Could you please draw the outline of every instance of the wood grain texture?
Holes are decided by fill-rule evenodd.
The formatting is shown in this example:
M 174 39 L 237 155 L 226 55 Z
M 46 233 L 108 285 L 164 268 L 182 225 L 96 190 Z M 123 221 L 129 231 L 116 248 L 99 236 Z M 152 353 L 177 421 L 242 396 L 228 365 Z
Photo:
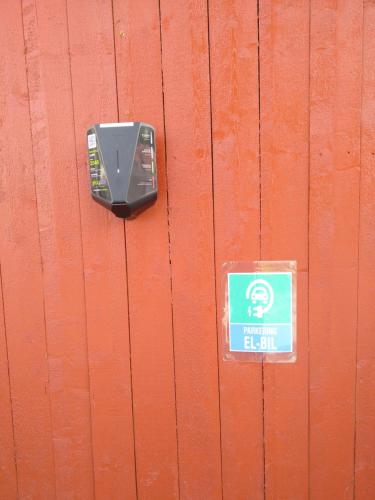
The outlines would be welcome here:
M 311 121 L 310 144 L 310 279 L 309 283 L 310 339 L 310 493 L 312 499 L 353 499 L 354 462 L 356 347 L 357 311 L 358 244 L 361 86 L 362 66 L 362 1 L 320 2 L 315 0 L 311 5 L 311 84 L 310 105 Z
M 77 161 L 80 202 L 85 283 L 87 334 L 90 386 L 92 438 L 95 492 L 96 498 L 131 499 L 136 497 L 133 423 L 128 320 L 127 285 L 123 221 L 93 202 L 88 187 L 86 129 L 94 123 L 118 121 L 112 9 L 111 1 L 88 1 L 68 1 L 69 34 Z
M 374 263 L 375 5 L 373 0 L 187 0 L 179 3 L 166 0 L 3 0 L 0 25 L 0 499 L 43 499 L 320 500 L 370 500 L 375 497 L 374 310 Z M 298 264 L 297 364 L 261 365 L 222 361 L 222 264 L 227 261 L 294 259 Z M 94 122 L 145 121 L 156 127 L 159 194 L 157 203 L 135 219 L 124 223 L 91 199 L 88 183 L 86 129 Z
M 207 16 L 207 2 L 190 0 L 181 5 L 162 0 L 161 4 L 162 58 L 164 81 L 164 95 L 169 206 L 175 351 L 177 416 L 179 453 L 180 491 L 181 498 L 214 499 L 222 497 L 220 432 L 217 354 L 214 262 L 210 112 Z
M 29 107 L 29 94 L 26 76 L 25 55 L 21 5 L 7 0 L 3 5 L 4 11 L 0 19 L 0 54 L 1 60 L 0 85 L 1 119 L 0 152 L 1 156 L 0 247 L 4 310 L 7 333 L 10 379 L 12 390 L 12 403 L 18 479 L 18 494 L 20 498 L 55 498 L 55 470 L 50 412 L 49 387 L 43 292 L 42 269 L 34 178 Z
M 46 330 L 50 386 L 50 399 L 53 434 L 57 498 L 88 497 L 92 496 L 93 480 L 91 439 L 91 423 L 87 358 L 84 289 L 78 187 L 75 160 L 75 148 L 68 48 L 67 26 L 53 14 L 57 12 L 65 13 L 65 2 L 60 0 L 50 2 L 29 0 L 23 0 L 23 17 L 33 154 L 42 261 Z
M 266 499 L 297 499 L 308 498 L 308 318 L 307 314 L 308 302 L 308 240 L 309 138 L 309 2 L 304 0 L 294 2 L 275 0 L 260 2 L 260 124 L 261 164 L 261 260 L 296 260 L 298 268 L 297 363 L 287 365 L 276 365 L 264 364 L 265 488 Z
M 372 301 L 375 293 L 374 281 L 375 277 L 374 251 L 375 247 L 375 178 L 374 174 L 375 158 L 375 124 L 374 120 L 375 112 L 375 6 L 373 2 L 365 1 L 364 6 L 363 48 L 362 116 L 361 121 L 361 167 L 359 241 L 358 319 L 357 380 L 355 469 L 355 499 L 362 500 L 375 496 L 375 402 L 373 397 L 375 380 L 375 342 L 374 338 L 375 320 L 375 313 Z
M 215 235 L 217 299 L 217 316 L 219 343 L 219 357 L 222 358 L 222 337 L 221 326 L 223 313 L 222 264 L 227 261 L 239 260 L 243 261 L 260 260 L 260 199 L 258 79 L 258 29 L 256 4 L 237 0 L 209 2 L 212 123 Z M 252 364 L 220 361 L 221 426 L 222 434 L 223 494 L 224 499 L 263 498 L 263 415 L 262 366 Z
M 130 0 L 114 2 L 117 77 L 118 87 L 119 115 L 121 121 L 141 121 L 152 124 L 156 130 L 158 181 L 158 200 L 155 206 L 142 214 L 136 220 L 126 221 L 126 234 L 128 265 L 129 300 L 135 433 L 136 441 L 138 498 L 156 499 L 169 499 L 179 498 L 179 480 L 178 475 L 174 362 L 172 320 L 172 306 L 165 159 L 160 32 L 159 7 L 157 1 L 137 4 Z
M 13 422 L 9 368 L 6 327 L 4 313 L 2 288 L 1 271 L 0 267 L 0 447 L 1 451 L 0 456 L 0 498 L 6 498 L 10 500 L 14 500 L 18 498 L 17 485 L 17 474 L 15 456 L 15 448 Z

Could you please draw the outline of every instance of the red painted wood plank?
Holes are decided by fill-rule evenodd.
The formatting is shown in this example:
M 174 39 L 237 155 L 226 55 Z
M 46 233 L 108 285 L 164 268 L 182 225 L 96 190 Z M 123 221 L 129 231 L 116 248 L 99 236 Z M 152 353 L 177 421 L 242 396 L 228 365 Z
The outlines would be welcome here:
M 262 215 L 261 256 L 263 260 L 296 260 L 299 269 L 298 278 L 297 340 L 298 358 L 295 364 L 264 365 L 265 445 L 265 494 L 268 499 L 294 498 L 303 499 L 308 498 L 308 320 L 307 314 L 308 226 L 308 190 L 309 168 L 308 156 L 309 126 L 309 2 L 305 0 L 292 3 L 281 0 L 268 0 L 260 4 L 260 67 L 261 151 L 261 183 Z
M 112 9 L 111 1 L 82 1 L 78 3 L 68 0 L 68 14 L 73 96 L 82 232 L 87 320 L 87 333 L 91 397 L 92 431 L 95 486 L 96 498 L 130 499 L 136 497 L 133 424 L 132 413 L 126 272 L 123 222 L 91 199 L 88 188 L 86 130 L 92 123 L 117 121 L 117 104 Z
M 238 0 L 219 1 L 213 0 L 209 4 L 213 155 L 216 272 L 218 313 L 218 326 L 222 323 L 223 296 L 221 275 L 223 262 L 237 260 L 241 261 L 260 260 L 259 133 L 258 84 L 258 50 L 257 7 L 255 3 Z M 221 423 L 222 433 L 223 494 L 226 499 L 263 498 L 264 493 L 263 476 L 263 411 L 262 366 L 250 363 L 220 362 Z M 220 343 L 218 356 L 222 357 L 222 335 L 219 329 Z
M 67 29 L 66 22 L 66 9 L 64 0 L 48 1 L 23 0 L 23 20 L 25 41 L 35 176 L 42 259 L 46 326 L 46 334 L 49 348 L 50 392 L 56 474 L 57 498 L 75 497 L 90 498 L 93 494 L 93 480 L 90 409 L 85 318 L 84 290 L 78 186 L 75 162 L 75 147 L 71 95 Z M 65 212 L 69 206 L 69 217 Z
M 375 180 L 374 176 L 375 158 L 374 140 L 375 136 L 375 6 L 373 2 L 365 1 L 364 5 L 363 50 L 363 70 L 361 136 L 360 234 L 359 247 L 359 274 L 357 380 L 356 423 L 355 478 L 355 500 L 364 500 L 375 497 L 375 403 L 373 395 L 375 388 L 375 341 L 374 337 L 375 323 L 373 300 L 375 293 L 375 268 L 374 264 L 375 232 Z
M 3 5 L 3 10 L 0 20 L 0 56 L 2 62 L 0 76 L 0 93 L 2 129 L 0 136 L 1 173 L 0 230 L 2 237 L 0 241 L 4 310 L 7 332 L 10 377 L 11 381 L 19 498 L 55 498 L 54 463 L 49 401 L 47 354 L 45 335 L 42 274 L 33 168 L 27 81 L 26 76 L 21 7 L 8 0 Z
M 1 267 L 0 270 L 0 451 L 0 498 L 12 500 L 18 499 L 17 484 L 17 475 L 15 457 L 15 450 L 12 409 L 11 404 L 11 396 L 9 372 L 9 365 L 5 322 L 4 313 L 2 288 L 1 277 Z
M 128 265 L 129 300 L 132 359 L 132 370 L 136 447 L 138 494 L 140 498 L 155 499 L 179 498 L 178 478 L 175 393 L 170 268 L 164 139 L 164 133 L 159 10 L 158 2 L 135 3 L 131 0 L 114 2 L 117 77 L 120 121 L 133 120 L 152 124 L 156 127 L 159 194 L 157 204 L 134 220 L 126 222 L 126 233 Z
M 311 390 L 310 407 L 310 472 L 311 498 L 322 500 L 335 498 L 346 499 L 353 498 L 354 461 L 354 431 L 356 356 L 359 190 L 361 88 L 362 50 L 362 2 L 357 0 L 334 2 L 311 2 L 311 90 L 310 177 L 310 291 L 309 295 Z
M 217 351 L 214 263 L 210 114 L 207 18 L 206 2 L 189 0 L 182 5 L 162 0 L 161 5 L 162 29 L 162 60 L 164 80 L 165 113 L 172 272 L 173 312 L 175 343 L 177 412 L 179 455 L 180 489 L 181 498 L 222 498 Z

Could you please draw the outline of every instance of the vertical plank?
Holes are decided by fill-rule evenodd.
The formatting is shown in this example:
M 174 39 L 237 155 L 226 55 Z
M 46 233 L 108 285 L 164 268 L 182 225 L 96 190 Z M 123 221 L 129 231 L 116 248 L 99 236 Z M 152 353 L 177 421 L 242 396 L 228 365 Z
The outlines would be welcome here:
M 161 5 L 162 33 L 162 60 L 164 83 L 168 186 L 171 245 L 173 312 L 175 343 L 177 419 L 178 425 L 180 492 L 182 499 L 199 498 L 222 498 L 217 351 L 214 263 L 210 117 L 207 12 L 206 2 L 189 0 L 182 5 L 162 0 Z
M 26 57 L 37 202 L 43 270 L 46 334 L 49 348 L 50 392 L 56 474 L 57 498 L 91 498 L 93 494 L 93 480 L 89 389 L 87 355 L 81 233 L 76 167 L 71 88 L 65 1 L 60 0 L 46 1 L 23 0 L 23 20 Z M 65 212 L 69 206 L 69 217 Z
M 360 224 L 359 257 L 358 329 L 357 370 L 356 432 L 355 481 L 355 500 L 364 500 L 375 497 L 375 402 L 373 396 L 375 388 L 375 342 L 374 338 L 375 320 L 373 301 L 375 293 L 375 272 L 374 259 L 375 237 L 375 202 L 374 198 L 375 188 L 375 151 L 374 147 L 375 131 L 375 4 L 369 1 L 364 2 L 363 53 L 362 113 L 361 122 L 361 147 Z
M 309 0 L 294 2 L 286 0 L 268 0 L 260 3 L 260 98 L 261 120 L 261 184 L 262 214 L 261 254 L 262 260 L 296 260 L 298 268 L 297 360 L 295 364 L 264 365 L 265 493 L 267 499 L 308 498 L 308 334 L 307 307 L 308 235 L 308 194 L 309 172 L 308 152 L 309 128 Z
M 0 498 L 14 500 L 18 498 L 17 485 L 17 475 L 15 459 L 15 450 L 12 409 L 11 404 L 11 394 L 9 372 L 9 365 L 5 322 L 4 313 L 2 288 L 1 273 L 1 266 L 0 269 L 0 451 Z
M 0 20 L 0 55 L 2 63 L 0 72 L 1 132 L 0 136 L 1 184 L 0 217 L 0 251 L 2 262 L 2 275 L 4 310 L 7 329 L 8 348 L 18 477 L 18 492 L 20 498 L 55 498 L 54 463 L 50 414 L 47 354 L 44 313 L 42 273 L 33 167 L 27 82 L 26 77 L 21 5 L 7 0 L 3 4 L 3 10 Z
M 362 48 L 362 2 L 358 0 L 326 1 L 313 1 L 311 5 L 311 76 L 310 189 L 310 289 L 309 297 L 310 327 L 310 402 L 310 470 L 311 498 L 322 500 L 335 498 L 346 499 L 353 498 L 354 461 L 354 430 L 356 351 L 358 250 L 360 131 Z
M 129 302 L 132 361 L 132 368 L 138 492 L 139 498 L 156 499 L 179 498 L 178 478 L 175 393 L 170 266 L 164 140 L 164 132 L 161 59 L 159 5 L 157 1 L 136 4 L 130 0 L 114 1 L 116 59 L 120 121 L 133 120 L 153 124 L 156 129 L 158 177 L 159 194 L 157 204 L 133 220 L 126 222 L 126 233 L 128 264 Z
M 258 27 L 256 2 L 248 2 L 241 0 L 210 0 L 209 14 L 213 157 L 215 236 L 217 299 L 218 306 L 217 324 L 222 325 L 223 293 L 221 286 L 221 270 L 223 262 L 235 260 L 243 261 L 260 260 L 259 130 L 258 83 Z M 223 480 L 223 495 L 225 499 L 263 498 L 263 408 L 262 369 L 261 365 L 233 362 L 220 362 L 220 375 Z M 219 328 L 220 345 L 219 358 L 222 352 L 222 336 Z
M 112 7 L 110 0 L 80 1 L 68 0 L 68 19 L 77 159 L 82 231 L 87 320 L 87 334 L 90 378 L 93 452 L 94 462 L 95 494 L 96 498 L 131 499 L 136 497 L 134 448 L 128 319 L 127 284 L 123 222 L 91 199 L 88 186 L 86 128 L 94 123 L 117 121 L 117 103 L 113 30 Z

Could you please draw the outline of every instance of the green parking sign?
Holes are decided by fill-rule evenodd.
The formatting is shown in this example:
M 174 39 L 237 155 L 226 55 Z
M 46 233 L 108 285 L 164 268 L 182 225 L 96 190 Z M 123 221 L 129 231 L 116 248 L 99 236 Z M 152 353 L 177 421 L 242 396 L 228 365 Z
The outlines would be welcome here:
M 228 299 L 229 321 L 229 352 L 291 353 L 293 349 L 293 281 L 291 272 L 250 272 L 246 273 L 228 273 Z

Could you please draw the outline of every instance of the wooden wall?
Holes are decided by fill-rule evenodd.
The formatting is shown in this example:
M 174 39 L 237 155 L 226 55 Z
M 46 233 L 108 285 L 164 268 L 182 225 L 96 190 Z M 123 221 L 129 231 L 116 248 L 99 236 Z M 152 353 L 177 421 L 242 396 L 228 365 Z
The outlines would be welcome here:
M 375 140 L 375 2 L 369 0 L 2 0 L 0 20 L 0 413 L 0 498 L 43 500 L 187 499 L 192 500 L 371 500 L 375 498 Z M 225 364 L 221 359 L 221 265 L 226 260 L 296 260 L 298 264 L 298 362 L 290 365 Z M 85 130 L 91 123 L 140 120 L 153 124 L 157 131 L 160 194 L 157 204 L 135 220 L 123 222 L 91 200 L 88 187 Z

